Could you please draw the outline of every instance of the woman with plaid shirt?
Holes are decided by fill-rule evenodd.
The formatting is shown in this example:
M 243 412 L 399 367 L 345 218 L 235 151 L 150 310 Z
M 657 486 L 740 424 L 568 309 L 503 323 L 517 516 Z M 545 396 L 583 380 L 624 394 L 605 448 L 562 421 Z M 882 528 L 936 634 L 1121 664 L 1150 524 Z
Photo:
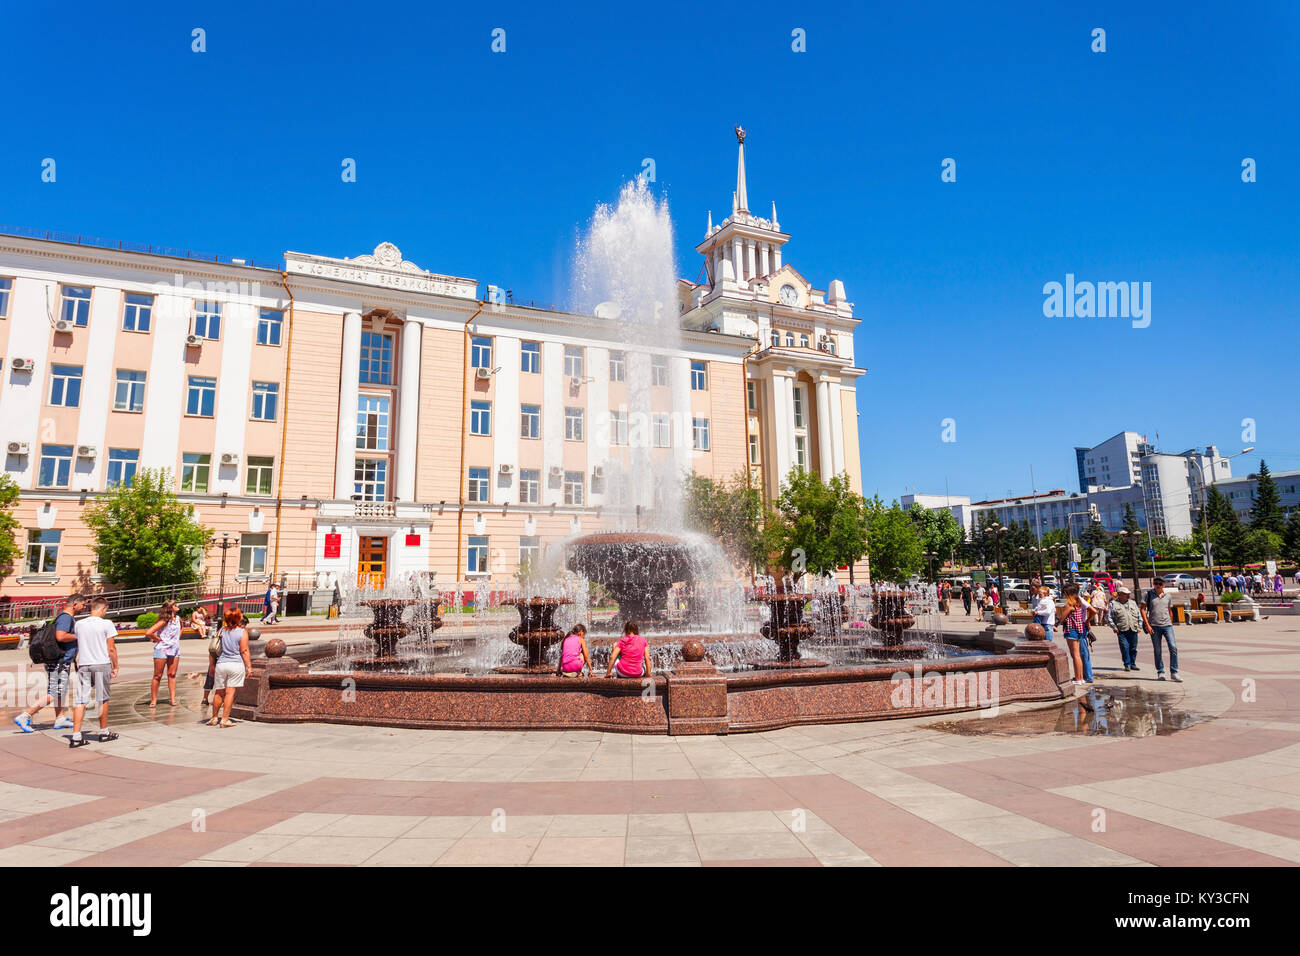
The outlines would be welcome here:
M 1093 682 L 1089 644 L 1087 638 L 1089 607 L 1079 596 L 1079 589 L 1077 585 L 1071 584 L 1066 588 L 1065 595 L 1066 600 L 1064 626 L 1067 643 L 1073 663 L 1075 685 L 1089 684 Z

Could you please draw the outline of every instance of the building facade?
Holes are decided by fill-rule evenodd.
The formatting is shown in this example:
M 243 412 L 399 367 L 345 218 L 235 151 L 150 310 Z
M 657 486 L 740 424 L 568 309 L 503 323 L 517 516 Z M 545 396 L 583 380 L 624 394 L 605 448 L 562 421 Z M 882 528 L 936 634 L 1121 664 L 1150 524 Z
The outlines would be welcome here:
M 749 472 L 772 496 L 793 464 L 826 474 L 843 472 L 859 491 L 851 312 L 838 285 L 830 304 L 778 260 L 786 235 L 749 223 L 739 207 L 726 227 L 737 264 L 747 255 L 739 233 L 766 236 L 765 275 L 752 262 L 704 287 L 682 282 L 681 346 L 628 352 L 616 324 L 597 317 L 481 300 L 476 280 L 427 272 L 386 242 L 367 255 L 345 260 L 288 251 L 281 270 L 31 237 L 0 236 L 0 407 L 7 472 L 22 489 L 16 513 L 24 534 L 21 565 L 0 584 L 0 595 L 18 599 L 101 585 L 83 510 L 100 494 L 146 468 L 168 470 L 178 495 L 212 531 L 215 547 L 196 557 L 196 571 L 214 580 L 224 555 L 227 582 L 257 584 L 285 574 L 310 575 L 320 582 L 433 571 L 440 581 L 511 578 L 552 543 L 606 525 L 602 511 L 629 506 L 608 494 L 604 469 L 636 441 L 683 470 L 719 479 Z M 629 408 L 628 373 L 639 363 L 648 367 L 650 408 Z M 720 228 L 706 248 L 714 270 L 722 259 Z M 834 335 L 834 352 L 812 344 Z

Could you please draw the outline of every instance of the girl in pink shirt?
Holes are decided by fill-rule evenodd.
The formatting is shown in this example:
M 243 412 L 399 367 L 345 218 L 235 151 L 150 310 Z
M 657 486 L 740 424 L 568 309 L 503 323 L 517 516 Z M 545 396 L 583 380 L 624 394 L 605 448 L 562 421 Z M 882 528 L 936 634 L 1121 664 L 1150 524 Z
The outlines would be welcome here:
M 584 667 L 590 672 L 591 664 L 588 648 L 585 637 L 587 632 L 584 624 L 577 624 L 563 640 L 561 646 L 560 661 L 557 670 L 558 675 L 564 677 L 577 677 L 582 674 Z
M 613 676 L 616 669 L 619 677 L 628 678 L 638 678 L 651 675 L 651 666 L 649 656 L 646 652 L 648 643 L 639 633 L 639 628 L 635 621 L 629 621 L 625 624 L 623 637 L 615 644 L 611 654 L 606 676 Z

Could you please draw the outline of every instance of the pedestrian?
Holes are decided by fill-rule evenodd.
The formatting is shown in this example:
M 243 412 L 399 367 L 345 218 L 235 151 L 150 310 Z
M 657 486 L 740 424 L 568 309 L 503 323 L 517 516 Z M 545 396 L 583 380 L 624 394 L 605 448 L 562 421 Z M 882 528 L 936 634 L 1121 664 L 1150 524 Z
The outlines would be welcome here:
M 972 607 L 972 598 L 973 596 L 971 586 L 969 581 L 963 581 L 961 589 L 961 599 L 965 610 L 966 616 L 970 616 Z M 1297 577 L 1300 578 L 1300 572 L 1297 572 Z
M 1170 658 L 1170 679 L 1176 682 L 1183 681 L 1177 674 L 1178 664 L 1178 656 L 1173 624 L 1170 609 L 1172 598 L 1165 592 L 1163 579 L 1158 577 L 1153 580 L 1153 589 L 1146 593 L 1145 603 L 1140 607 L 1145 631 L 1152 638 L 1157 680 L 1165 680 L 1164 673 L 1162 641 L 1167 642 Z
M 88 617 L 76 622 L 75 629 L 77 650 L 76 665 L 76 695 L 70 748 L 77 748 L 88 743 L 81 730 L 87 704 L 98 703 L 99 743 L 117 740 L 118 734 L 108 731 L 108 708 L 111 682 L 118 674 L 118 658 L 115 640 L 117 632 L 116 626 L 104 617 L 110 603 L 105 597 L 97 596 L 90 601 Z
M 1093 683 L 1090 655 L 1090 650 L 1087 639 L 1089 607 L 1080 596 L 1078 584 L 1070 584 L 1065 590 L 1066 610 L 1064 625 L 1065 635 L 1073 666 L 1074 678 L 1073 682 L 1076 686 Z
M 1140 669 L 1136 662 L 1139 631 L 1143 630 L 1143 621 L 1139 605 L 1131 599 L 1131 590 L 1125 586 L 1120 586 L 1117 591 L 1115 601 L 1110 604 L 1110 624 L 1116 630 L 1121 656 L 1125 671 L 1136 671 Z
M 977 610 L 977 620 L 982 622 L 984 615 L 986 604 L 986 592 L 983 582 L 977 586 L 975 593 L 975 602 Z
M 580 623 L 573 627 L 563 640 L 561 647 L 560 659 L 557 665 L 557 675 L 564 677 L 577 677 L 582 675 L 584 667 L 590 675 L 591 661 L 586 639 L 586 626 Z
M 158 620 L 146 631 L 146 635 L 153 643 L 153 672 L 149 707 L 156 707 L 162 677 L 165 671 L 167 678 L 170 706 L 177 706 L 176 691 L 176 677 L 178 669 L 181 632 L 182 627 L 176 600 L 166 600 L 160 608 Z
M 942 585 L 941 604 L 942 611 L 946 615 L 950 615 L 950 606 L 952 586 L 950 582 L 945 581 Z
M 1046 640 L 1053 641 L 1053 631 L 1056 621 L 1056 607 L 1049 588 L 1044 586 L 1037 589 L 1037 599 L 1033 607 L 1034 621 L 1044 627 Z
M 1109 602 L 1106 587 L 1098 585 L 1093 590 L 1089 602 L 1091 610 L 1091 622 L 1099 626 L 1107 621 Z M 1095 640 L 1090 629 L 1089 631 L 1090 644 Z
M 624 624 L 623 636 L 613 648 L 605 677 L 612 677 L 617 669 L 618 677 L 625 678 L 651 677 L 651 663 L 646 641 L 639 633 L 639 627 L 635 621 L 629 621 Z
M 1280 600 L 1283 595 L 1283 579 L 1279 571 L 1274 576 L 1273 587 L 1276 598 Z
M 278 586 L 273 582 L 267 592 L 264 602 L 266 612 L 261 619 L 261 623 L 268 624 L 277 624 L 278 610 L 280 602 L 280 596 Z
M 1258 569 L 1254 575 L 1254 593 L 1258 595 L 1262 594 L 1264 587 L 1264 582 L 1263 575 Z
M 85 598 L 78 593 L 69 596 L 54 622 L 56 640 L 63 652 L 57 661 L 44 663 L 47 679 L 47 689 L 37 703 L 12 719 L 23 733 L 34 733 L 30 719 L 43 708 L 53 703 L 55 711 L 54 730 L 69 729 L 73 726 L 73 721 L 64 715 L 72 665 L 78 655 L 75 631 L 75 616 L 83 612 L 86 604 Z
M 989 589 L 988 596 L 988 604 L 991 611 L 1000 606 L 1000 588 L 998 584 L 992 584 Z
M 1223 577 L 1221 573 L 1216 571 L 1213 575 L 1214 590 L 1218 592 L 1222 590 Z
M 214 686 L 215 667 L 216 657 L 209 652 L 208 659 L 208 666 L 204 676 L 203 695 L 201 707 L 207 707 L 210 701 L 210 696 Z M 209 629 L 206 608 L 198 607 L 191 616 L 191 622 L 200 640 L 207 642 Z
M 216 660 L 211 718 L 206 722 L 210 726 L 230 727 L 235 725 L 230 717 L 237 689 L 243 686 L 246 677 L 251 668 L 247 629 L 241 625 L 245 623 L 242 612 L 235 607 L 225 611 L 220 632 L 220 652 Z

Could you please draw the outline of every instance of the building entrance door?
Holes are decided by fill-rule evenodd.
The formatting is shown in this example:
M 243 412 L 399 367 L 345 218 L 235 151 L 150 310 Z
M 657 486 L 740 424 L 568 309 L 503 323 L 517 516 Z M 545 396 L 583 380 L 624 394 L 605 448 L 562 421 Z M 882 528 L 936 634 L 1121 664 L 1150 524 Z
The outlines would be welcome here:
M 376 537 L 362 536 L 359 540 L 357 578 L 358 588 L 382 589 L 385 583 L 387 546 L 389 540 L 385 537 Z

